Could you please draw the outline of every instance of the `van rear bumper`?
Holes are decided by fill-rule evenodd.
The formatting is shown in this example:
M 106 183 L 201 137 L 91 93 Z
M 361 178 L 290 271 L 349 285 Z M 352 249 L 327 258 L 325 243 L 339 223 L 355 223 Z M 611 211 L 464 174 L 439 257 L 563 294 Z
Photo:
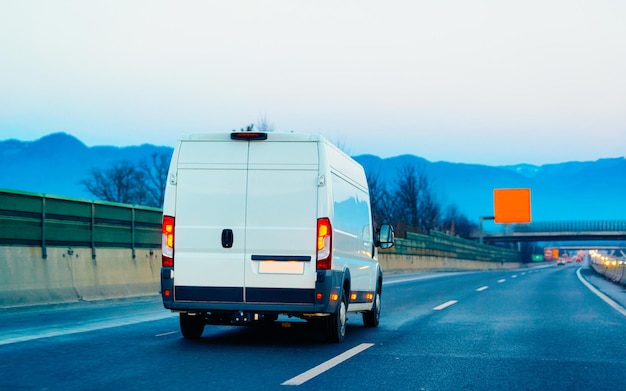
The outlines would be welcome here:
M 271 313 L 301 314 L 314 313 L 330 313 L 334 312 L 328 304 L 321 305 L 311 304 L 275 304 L 277 303 L 265 304 L 237 303 L 218 303 L 196 302 L 188 302 L 174 301 L 168 303 L 164 302 L 165 308 L 175 311 L 186 312 L 234 312 L 239 311 L 248 312 Z
M 210 287 L 188 286 L 176 286 L 173 279 L 163 278 L 171 273 L 161 273 L 162 296 L 164 307 L 176 311 L 202 312 L 223 311 L 250 311 L 270 313 L 331 313 L 335 312 L 339 302 L 330 298 L 336 293 L 340 298 L 343 279 L 343 273 L 336 271 L 318 272 L 314 289 L 286 288 L 236 287 Z M 164 293 L 169 291 L 169 297 Z

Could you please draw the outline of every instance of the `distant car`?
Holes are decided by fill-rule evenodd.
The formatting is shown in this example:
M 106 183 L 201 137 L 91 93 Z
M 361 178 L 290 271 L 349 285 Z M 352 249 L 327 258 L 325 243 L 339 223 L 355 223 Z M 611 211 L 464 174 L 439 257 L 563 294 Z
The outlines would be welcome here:
M 564 265 L 566 264 L 565 259 L 561 258 L 560 257 L 557 261 L 557 266 Z

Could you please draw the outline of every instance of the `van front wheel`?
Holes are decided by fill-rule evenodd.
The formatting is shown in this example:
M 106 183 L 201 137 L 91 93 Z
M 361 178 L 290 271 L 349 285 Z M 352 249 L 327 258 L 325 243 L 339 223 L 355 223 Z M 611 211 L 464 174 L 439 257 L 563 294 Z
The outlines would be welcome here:
M 199 315 L 191 315 L 184 313 L 180 313 L 179 320 L 181 332 L 184 338 L 189 339 L 199 339 L 203 332 L 205 324 L 204 321 L 203 316 Z
M 327 337 L 329 341 L 334 342 L 342 342 L 345 337 L 347 318 L 347 302 L 346 298 L 345 293 L 342 292 L 341 300 L 335 312 L 329 316 L 326 320 L 326 325 Z

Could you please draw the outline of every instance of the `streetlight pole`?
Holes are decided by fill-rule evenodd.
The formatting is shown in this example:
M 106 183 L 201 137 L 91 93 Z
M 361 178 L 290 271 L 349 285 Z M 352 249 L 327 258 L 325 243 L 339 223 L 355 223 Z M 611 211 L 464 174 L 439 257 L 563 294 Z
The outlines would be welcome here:
M 495 220 L 495 216 L 480 216 L 479 219 L 479 243 L 482 244 L 484 243 L 484 239 L 483 222 L 485 220 Z

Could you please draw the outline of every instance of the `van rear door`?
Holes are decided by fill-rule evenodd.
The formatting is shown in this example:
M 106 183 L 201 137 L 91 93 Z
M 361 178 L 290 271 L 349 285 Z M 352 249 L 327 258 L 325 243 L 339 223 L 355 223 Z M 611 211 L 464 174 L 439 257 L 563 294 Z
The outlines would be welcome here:
M 251 141 L 194 141 L 181 142 L 178 164 L 176 207 L 175 277 L 175 301 L 183 301 L 273 303 L 313 303 L 315 282 L 315 247 L 319 172 L 317 142 Z
M 249 158 L 245 261 L 247 265 L 245 271 L 246 301 L 251 302 L 314 303 L 316 241 L 319 169 L 318 164 L 318 142 L 251 142 Z
M 240 143 L 225 141 L 181 141 L 178 164 L 176 204 L 175 291 L 174 301 L 206 301 L 243 302 L 244 269 L 245 215 L 248 143 Z M 222 237 L 227 240 L 232 243 L 223 243 Z

